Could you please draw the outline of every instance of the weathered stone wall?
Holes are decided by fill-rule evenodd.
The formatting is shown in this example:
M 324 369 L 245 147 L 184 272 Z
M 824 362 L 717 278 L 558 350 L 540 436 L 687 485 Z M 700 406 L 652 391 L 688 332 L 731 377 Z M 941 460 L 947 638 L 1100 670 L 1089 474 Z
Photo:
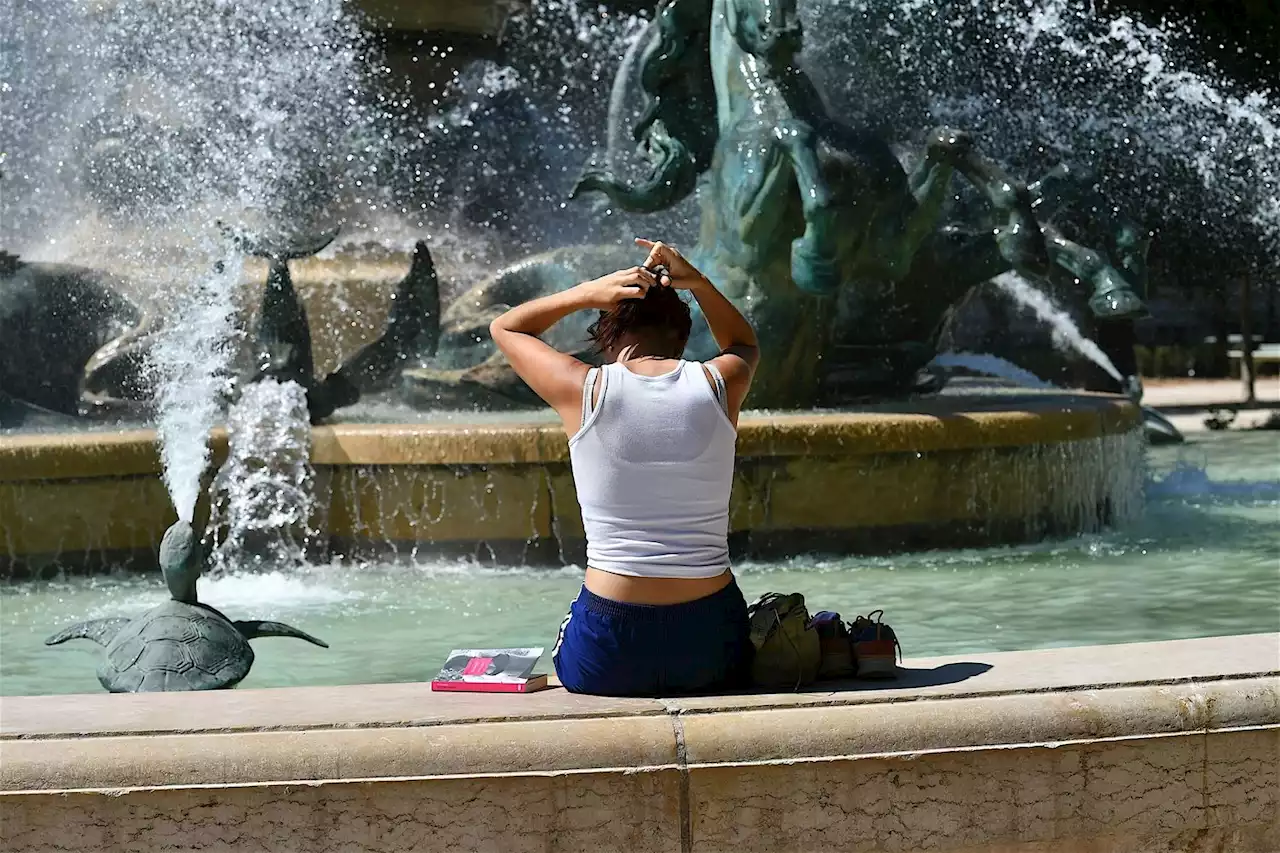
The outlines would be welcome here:
M 1135 512 L 1140 490 L 1142 440 L 1137 408 L 1117 397 L 1032 395 L 956 398 L 890 404 L 858 413 L 751 416 L 742 419 L 730 520 L 735 552 L 759 555 L 806 546 L 886 552 L 910 547 L 981 545 L 1090 531 Z M 563 430 L 535 414 L 525 421 L 321 426 L 312 431 L 319 513 L 314 523 L 341 553 L 422 544 L 448 552 L 469 551 L 537 562 L 578 557 L 583 535 Z M 162 483 L 155 433 L 140 431 L 0 436 L 0 576 L 37 576 L 62 569 L 94 569 L 124 562 L 154 566 L 155 547 L 174 516 Z M 213 435 L 214 461 L 225 458 L 225 433 Z

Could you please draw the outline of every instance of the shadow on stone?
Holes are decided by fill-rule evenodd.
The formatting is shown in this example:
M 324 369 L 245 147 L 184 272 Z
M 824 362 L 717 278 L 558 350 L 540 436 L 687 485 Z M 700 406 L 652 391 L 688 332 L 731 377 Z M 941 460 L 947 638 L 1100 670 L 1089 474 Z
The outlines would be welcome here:
M 898 667 L 898 677 L 891 679 L 837 679 L 816 681 L 794 691 L 777 688 L 754 687 L 749 689 L 719 693 L 698 693 L 666 696 L 671 699 L 773 695 L 793 693 L 801 695 L 832 694 L 879 691 L 906 690 L 955 684 L 986 673 L 993 668 L 991 664 L 977 661 L 960 661 L 929 668 Z
M 903 690 L 955 684 L 985 673 L 992 669 L 992 664 L 974 661 L 963 661 L 944 664 L 931 668 L 898 667 L 896 679 L 844 679 L 816 681 L 794 692 L 805 694 Z M 751 693 L 779 692 L 775 690 L 752 690 Z
M 810 692 L 822 690 L 835 691 L 857 691 L 918 688 L 954 684 L 985 673 L 992 669 L 992 664 L 973 661 L 963 661 L 945 664 L 931 668 L 899 667 L 897 679 L 871 680 L 845 680 L 837 682 L 819 682 L 806 688 Z
M 931 668 L 898 667 L 898 677 L 891 679 L 845 679 L 816 681 L 799 689 L 796 693 L 811 694 L 903 690 L 955 684 L 985 673 L 992 669 L 992 664 L 974 661 L 964 661 L 945 664 Z M 776 689 L 752 689 L 746 694 L 754 694 L 783 692 Z

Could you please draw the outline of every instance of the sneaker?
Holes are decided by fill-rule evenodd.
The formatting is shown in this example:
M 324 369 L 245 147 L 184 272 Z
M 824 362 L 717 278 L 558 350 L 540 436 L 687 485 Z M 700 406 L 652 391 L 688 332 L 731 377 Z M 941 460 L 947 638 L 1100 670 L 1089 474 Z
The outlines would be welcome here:
M 848 631 L 839 614 L 831 611 L 821 611 L 813 616 L 809 624 L 818 634 L 821 655 L 818 676 L 819 680 L 848 678 L 853 677 L 856 673 L 852 647 Z
M 881 622 L 883 610 L 875 610 L 865 617 L 859 616 L 849 626 L 850 640 L 858 678 L 897 678 L 897 661 L 900 654 L 900 645 L 892 628 Z

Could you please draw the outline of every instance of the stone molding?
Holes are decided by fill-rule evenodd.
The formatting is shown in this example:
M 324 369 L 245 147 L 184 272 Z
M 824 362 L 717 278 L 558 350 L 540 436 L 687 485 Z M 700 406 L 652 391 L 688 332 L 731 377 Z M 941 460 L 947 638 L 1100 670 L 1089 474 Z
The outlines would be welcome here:
M 202 694 L 6 698 L 0 716 L 0 836 L 6 850 L 70 849 L 385 850 L 427 849 L 709 851 L 715 850 L 1180 851 L 1214 850 L 1271 853 L 1280 845 L 1280 633 L 1159 643 L 993 654 L 910 662 L 903 686 L 833 685 L 797 694 L 753 694 L 673 700 L 627 700 L 573 696 L 556 689 L 523 697 L 431 694 L 426 685 L 281 689 Z M 336 812 L 358 830 L 354 842 L 306 834 Z M 493 805 L 504 802 L 530 809 L 524 825 Z M 955 683 L 936 683 L 963 665 L 970 674 Z

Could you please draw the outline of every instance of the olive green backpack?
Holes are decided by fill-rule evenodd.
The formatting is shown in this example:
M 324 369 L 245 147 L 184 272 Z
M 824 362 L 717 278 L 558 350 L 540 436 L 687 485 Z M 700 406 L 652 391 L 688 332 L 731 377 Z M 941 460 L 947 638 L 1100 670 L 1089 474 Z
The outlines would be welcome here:
M 809 627 L 809 616 L 802 594 L 766 593 L 748 607 L 751 640 L 755 650 L 752 668 L 752 682 L 760 687 L 797 689 L 816 680 L 821 659 L 820 645 L 817 631 Z

